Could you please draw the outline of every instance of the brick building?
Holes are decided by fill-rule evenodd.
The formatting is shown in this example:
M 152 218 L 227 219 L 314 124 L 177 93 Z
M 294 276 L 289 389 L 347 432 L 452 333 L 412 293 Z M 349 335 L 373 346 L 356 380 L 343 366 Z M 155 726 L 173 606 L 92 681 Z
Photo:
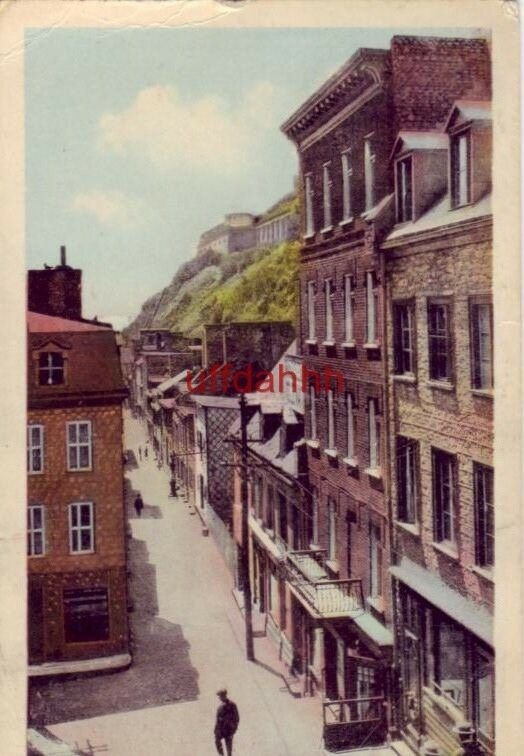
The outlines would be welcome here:
M 54 297 L 43 313 L 28 312 L 28 413 L 27 424 L 28 498 L 29 675 L 58 674 L 120 667 L 129 665 L 123 475 L 123 436 L 122 405 L 127 395 L 122 376 L 115 334 L 110 326 L 81 318 L 80 290 L 75 287 L 76 305 L 72 312 L 62 305 L 72 298 L 67 285 L 80 277 L 64 275 L 65 259 L 62 266 L 44 272 Z M 40 295 L 31 288 L 39 285 L 40 277 L 32 274 L 29 278 L 29 303 L 35 303 Z M 57 279 L 51 282 L 53 270 L 57 272 Z
M 356 698 L 387 703 L 389 728 L 396 728 L 396 671 L 394 662 L 392 623 L 395 607 L 389 570 L 393 558 L 391 496 L 391 441 L 389 434 L 387 287 L 386 258 L 379 245 L 396 222 L 406 223 L 414 200 L 417 214 L 425 213 L 446 190 L 447 174 L 447 120 L 454 101 L 462 99 L 483 100 L 490 97 L 490 55 L 485 40 L 394 37 L 389 50 L 361 49 L 287 120 L 281 129 L 297 145 L 302 180 L 303 234 L 300 268 L 301 295 L 299 352 L 311 373 L 307 388 L 305 433 L 308 450 L 308 468 L 317 532 L 309 557 L 316 560 L 316 547 L 326 550 L 326 568 L 330 579 L 360 579 L 366 611 L 358 622 L 350 616 L 321 622 L 325 676 L 320 690 L 330 704 L 323 711 L 333 712 L 332 700 L 340 702 L 334 724 L 344 742 L 358 743 L 360 710 L 346 700 Z M 413 153 L 413 163 L 393 165 L 395 156 Z M 330 380 L 319 380 L 330 368 Z
M 400 723 L 406 739 L 418 749 L 429 737 L 444 756 L 460 752 L 460 729 L 472 728 L 485 753 L 494 754 L 494 659 L 492 619 L 494 594 L 493 393 L 491 275 L 492 223 L 490 204 L 491 127 L 490 102 L 467 100 L 454 103 L 443 131 L 400 133 L 392 157 L 397 180 L 396 193 L 397 223 L 382 245 L 387 275 L 387 339 L 390 370 L 389 390 L 391 467 L 396 563 L 392 568 L 397 606 L 397 653 L 401 684 Z M 428 194 L 425 178 L 430 171 L 434 178 Z

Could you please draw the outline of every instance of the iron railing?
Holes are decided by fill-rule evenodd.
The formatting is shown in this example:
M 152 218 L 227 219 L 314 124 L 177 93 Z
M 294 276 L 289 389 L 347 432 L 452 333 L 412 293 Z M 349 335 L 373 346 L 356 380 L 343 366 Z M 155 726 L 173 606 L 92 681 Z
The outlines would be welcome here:
M 290 584 L 308 604 L 318 616 L 324 617 L 343 616 L 353 616 L 363 611 L 363 602 L 362 585 L 360 579 L 330 579 L 324 566 L 325 552 L 321 551 L 297 551 L 286 553 L 286 576 Z

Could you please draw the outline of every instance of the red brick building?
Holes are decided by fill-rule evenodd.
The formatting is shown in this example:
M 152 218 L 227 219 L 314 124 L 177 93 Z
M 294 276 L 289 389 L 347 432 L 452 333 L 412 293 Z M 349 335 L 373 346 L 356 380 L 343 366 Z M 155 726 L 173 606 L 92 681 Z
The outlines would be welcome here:
M 366 610 L 361 620 L 324 618 L 318 625 L 324 637 L 324 676 L 321 693 L 330 701 L 340 700 L 338 723 L 345 720 L 343 737 L 351 741 L 350 723 L 358 724 L 359 713 L 346 700 L 352 698 L 383 700 L 394 708 L 396 698 L 392 624 L 394 609 L 388 566 L 392 563 L 391 452 L 388 430 L 389 410 L 386 311 L 387 269 L 379 244 L 416 196 L 423 213 L 446 188 L 447 170 L 438 157 L 446 139 L 445 126 L 453 102 L 459 98 L 484 99 L 490 96 L 490 55 L 485 40 L 394 37 L 389 50 L 361 49 L 287 120 L 281 129 L 297 145 L 302 180 L 303 238 L 300 271 L 301 315 L 299 351 L 311 373 L 306 394 L 306 432 L 309 482 L 312 488 L 316 530 L 310 556 L 314 560 L 318 548 L 326 550 L 329 577 L 360 579 Z M 394 170 L 392 157 L 399 133 L 409 136 L 415 130 L 434 140 L 437 157 L 414 172 L 419 182 L 415 195 L 410 188 L 411 176 Z M 395 712 L 390 710 L 389 727 L 396 727 Z M 332 372 L 327 384 L 317 378 Z
M 46 306 L 46 313 L 28 312 L 28 451 L 28 517 L 29 649 L 30 675 L 54 674 L 120 667 L 129 664 L 126 574 L 122 404 L 127 395 L 122 376 L 115 334 L 110 326 L 81 318 L 80 288 L 74 292 L 77 307 L 65 317 L 54 316 L 52 303 Z M 49 280 L 56 271 L 55 298 L 58 305 L 70 296 L 67 290 L 68 280 L 79 278 L 62 260 L 62 266 L 44 272 Z M 29 301 L 35 303 L 37 297 L 30 287 Z

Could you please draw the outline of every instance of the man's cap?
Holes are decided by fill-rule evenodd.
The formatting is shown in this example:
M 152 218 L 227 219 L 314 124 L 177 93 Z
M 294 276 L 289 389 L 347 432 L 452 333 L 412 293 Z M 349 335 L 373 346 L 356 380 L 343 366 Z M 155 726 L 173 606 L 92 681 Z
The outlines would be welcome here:
M 217 691 L 217 695 L 227 695 L 227 689 L 223 688 Z

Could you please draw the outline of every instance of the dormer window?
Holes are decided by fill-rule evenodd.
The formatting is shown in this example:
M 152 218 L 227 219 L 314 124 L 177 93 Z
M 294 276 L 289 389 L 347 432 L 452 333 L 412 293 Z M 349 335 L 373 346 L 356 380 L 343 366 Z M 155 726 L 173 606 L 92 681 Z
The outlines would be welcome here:
M 56 385 L 64 383 L 64 358 L 62 354 L 58 352 L 41 352 L 39 355 L 39 367 L 38 372 L 40 385 Z
M 412 157 L 407 157 L 398 161 L 396 165 L 396 190 L 397 212 L 397 221 L 401 223 L 413 220 L 413 203 L 412 180 Z
M 471 164 L 470 134 L 468 130 L 451 138 L 451 183 L 452 207 L 458 207 L 467 204 L 471 201 L 471 188 L 470 184 Z

